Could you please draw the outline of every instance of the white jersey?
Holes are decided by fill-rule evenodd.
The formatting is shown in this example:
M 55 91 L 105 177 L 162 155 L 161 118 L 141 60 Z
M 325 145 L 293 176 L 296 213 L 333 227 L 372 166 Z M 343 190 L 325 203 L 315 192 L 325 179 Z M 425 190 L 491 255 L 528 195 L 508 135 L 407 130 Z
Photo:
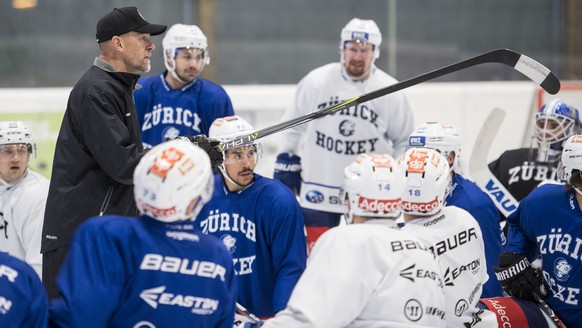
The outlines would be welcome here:
M 280 151 L 299 155 L 302 159 L 302 182 L 300 203 L 302 207 L 327 212 L 344 213 L 339 201 L 339 188 L 338 181 L 342 181 L 343 169 L 348 165 L 361 153 L 386 153 L 396 158 L 404 152 L 408 144 L 408 137 L 414 127 L 413 113 L 406 98 L 403 93 L 398 92 L 378 98 L 298 126 L 284 132 Z M 299 82 L 293 103 L 281 120 L 285 121 L 332 106 L 349 99 L 396 83 L 396 80 L 376 67 L 372 67 L 370 77 L 363 81 L 355 82 L 348 78 L 341 63 L 332 63 L 313 70 Z
M 353 224 L 331 228 L 319 238 L 308 260 L 307 267 L 294 289 L 286 308 L 273 318 L 266 321 L 263 328 L 282 327 L 445 327 L 445 302 L 439 265 L 434 255 L 415 237 L 407 233 L 376 224 Z
M 482 293 L 483 285 L 488 279 L 483 240 L 481 230 L 477 222 L 466 210 L 453 206 L 446 206 L 436 214 L 428 217 L 417 219 L 407 222 L 401 229 L 410 233 L 422 240 L 439 258 L 444 282 L 444 290 L 446 299 L 447 327 L 458 327 L 473 326 L 478 322 L 483 310 L 476 308 Z
M 42 268 L 42 256 L 40 252 L 41 237 L 45 207 L 48 193 L 49 181 L 41 175 L 28 169 L 20 180 L 10 184 L 0 186 L 0 251 L 5 252 L 19 259 L 28 263 L 38 274 L 41 278 Z

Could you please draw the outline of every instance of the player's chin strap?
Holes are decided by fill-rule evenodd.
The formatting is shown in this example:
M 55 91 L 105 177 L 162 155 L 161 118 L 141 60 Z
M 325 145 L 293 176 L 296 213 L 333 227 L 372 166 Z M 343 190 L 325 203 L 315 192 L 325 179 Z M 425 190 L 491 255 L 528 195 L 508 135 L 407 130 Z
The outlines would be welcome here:
M 246 187 L 234 181 L 229 175 L 225 167 L 225 165 L 223 162 L 222 164 L 218 166 L 218 168 L 221 172 L 222 176 L 228 181 L 233 184 L 241 188 L 245 188 Z

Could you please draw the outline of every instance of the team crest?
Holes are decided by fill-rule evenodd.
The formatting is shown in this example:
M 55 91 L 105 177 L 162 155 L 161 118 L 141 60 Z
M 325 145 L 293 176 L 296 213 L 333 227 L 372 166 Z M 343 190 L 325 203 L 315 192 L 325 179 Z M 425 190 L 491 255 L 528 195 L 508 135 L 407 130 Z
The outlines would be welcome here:
M 554 263 L 554 273 L 556 277 L 556 279 L 562 282 L 564 282 L 568 280 L 570 276 L 570 272 L 572 269 L 572 265 L 571 265 L 563 258 L 558 258 Z
M 339 130 L 340 134 L 347 137 L 350 136 L 354 135 L 355 131 L 355 123 L 348 120 L 344 120 L 340 123 L 339 127 Z
M 174 127 L 172 126 L 169 127 L 163 130 L 162 135 L 162 140 L 171 140 L 175 139 L 180 135 L 180 131 Z
M 236 243 L 237 239 L 232 236 L 228 234 L 226 234 L 221 237 L 221 240 L 225 247 L 232 253 L 234 253 L 236 250 Z

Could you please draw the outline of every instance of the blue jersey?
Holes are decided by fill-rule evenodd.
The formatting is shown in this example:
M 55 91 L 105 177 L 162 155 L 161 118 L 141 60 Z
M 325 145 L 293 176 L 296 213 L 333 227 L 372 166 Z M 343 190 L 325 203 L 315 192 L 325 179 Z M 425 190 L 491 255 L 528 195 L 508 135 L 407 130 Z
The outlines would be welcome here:
M 6 253 L 0 252 L 0 327 L 5 328 L 18 328 L 22 327 L 33 328 L 42 328 L 47 327 L 48 321 L 48 302 L 45 290 L 36 272 L 26 263 Z
M 564 185 L 546 184 L 535 189 L 521 201 L 516 211 L 511 214 L 508 218 L 509 229 L 508 234 L 508 242 L 505 251 L 519 253 L 532 259 L 537 253 L 541 254 L 543 274 L 546 281 L 550 287 L 552 294 L 546 301 L 568 327 L 580 327 L 582 320 L 582 213 L 575 195 L 566 191 Z
M 94 217 L 81 225 L 76 232 L 68 255 L 57 278 L 60 296 L 50 303 L 50 322 L 61 327 L 232 327 L 235 309 L 236 282 L 232 264 L 232 256 L 216 238 L 202 234 L 194 229 L 193 223 L 163 223 L 147 216 L 133 218 L 117 216 Z
M 299 205 L 291 191 L 280 182 L 254 174 L 255 182 L 239 192 L 229 192 L 221 175 L 217 174 L 215 178 L 215 187 L 213 196 L 200 213 L 196 222 L 204 233 L 208 233 L 220 238 L 233 255 L 234 267 L 238 277 L 238 302 L 259 317 L 268 317 L 285 308 L 291 292 L 306 266 L 306 243 L 303 219 Z
M 208 135 L 210 126 L 216 118 L 235 115 L 233 109 L 230 98 L 222 87 L 210 81 L 200 78 L 189 84 L 179 89 L 171 89 L 164 77 L 167 71 L 163 74 L 142 79 L 137 82 L 142 86 L 134 94 L 136 108 L 138 119 L 141 129 L 144 147 L 149 148 L 169 139 L 173 139 L 179 136 L 191 136 L 201 134 Z
M 503 296 L 503 290 L 499 282 L 496 278 L 493 267 L 497 265 L 499 256 L 502 250 L 502 231 L 500 225 L 500 221 L 499 212 L 491 199 L 477 186 L 472 182 L 464 178 L 459 174 L 455 174 L 453 180 L 453 189 L 446 200 L 446 205 L 453 205 L 463 209 L 470 213 L 477 221 L 481 229 L 485 247 L 485 254 L 489 279 L 483 286 L 482 298 Z

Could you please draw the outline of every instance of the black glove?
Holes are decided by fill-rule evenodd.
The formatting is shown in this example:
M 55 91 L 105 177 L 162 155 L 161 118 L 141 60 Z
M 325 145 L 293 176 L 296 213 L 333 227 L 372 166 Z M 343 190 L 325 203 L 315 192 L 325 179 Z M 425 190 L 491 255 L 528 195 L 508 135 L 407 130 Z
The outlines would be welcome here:
M 220 143 L 218 140 L 214 139 L 208 137 L 203 134 L 193 136 L 189 136 L 181 137 L 186 139 L 199 147 L 207 153 L 210 159 L 211 165 L 213 168 L 221 164 L 222 164 L 224 158 L 223 153 L 216 148 Z
M 287 153 L 282 153 L 277 156 L 273 178 L 280 181 L 292 190 L 295 195 L 299 195 L 301 186 L 301 160 L 299 156 L 293 155 L 291 156 Z
M 532 301 L 537 303 L 537 299 L 535 295 L 543 299 L 548 296 L 548 288 L 545 283 L 541 270 L 533 268 L 527 258 L 519 254 L 513 253 L 502 253 L 499 258 L 499 267 L 494 267 L 495 273 L 505 292 L 512 296 L 522 299 Z

